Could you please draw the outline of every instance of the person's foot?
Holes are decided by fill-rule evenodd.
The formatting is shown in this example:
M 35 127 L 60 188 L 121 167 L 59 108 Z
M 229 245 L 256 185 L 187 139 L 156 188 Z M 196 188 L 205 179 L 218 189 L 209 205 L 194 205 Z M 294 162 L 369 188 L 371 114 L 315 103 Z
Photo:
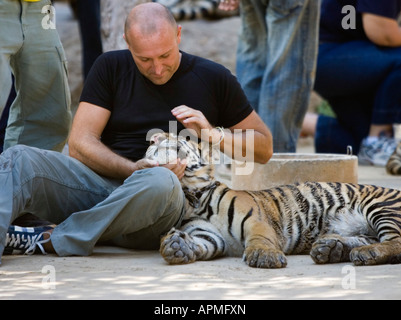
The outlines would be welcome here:
M 46 226 L 44 227 L 22 227 L 10 225 L 7 232 L 6 239 L 5 249 L 3 254 L 9 255 L 12 254 L 27 254 L 29 255 L 40 252 L 47 254 L 43 246 L 46 243 L 50 242 L 50 237 L 53 227 Z
M 369 141 L 369 138 L 365 138 L 362 142 L 358 156 L 359 164 L 366 165 L 372 165 L 376 166 L 385 167 L 390 157 L 393 153 L 397 145 L 396 139 L 382 136 L 373 141 Z
M 20 216 L 11 223 L 11 225 L 14 225 L 22 227 L 40 227 L 49 226 L 56 227 L 56 225 L 49 221 L 41 219 L 38 217 L 30 213 L 26 213 L 21 216 Z

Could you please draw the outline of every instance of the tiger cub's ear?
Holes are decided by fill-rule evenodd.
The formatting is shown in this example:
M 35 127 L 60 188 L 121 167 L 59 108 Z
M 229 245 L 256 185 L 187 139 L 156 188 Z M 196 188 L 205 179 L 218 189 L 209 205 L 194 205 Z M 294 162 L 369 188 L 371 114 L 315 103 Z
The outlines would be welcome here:
M 202 162 L 210 165 L 219 163 L 219 162 L 221 158 L 221 153 L 219 149 L 206 142 L 202 141 L 198 144 L 198 148 L 201 155 Z

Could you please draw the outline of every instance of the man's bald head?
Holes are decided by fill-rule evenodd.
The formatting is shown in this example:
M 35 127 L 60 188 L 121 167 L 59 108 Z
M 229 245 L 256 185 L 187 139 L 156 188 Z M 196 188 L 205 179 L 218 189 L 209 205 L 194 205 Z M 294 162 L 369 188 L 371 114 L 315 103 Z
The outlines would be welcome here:
M 130 40 L 129 38 L 131 34 L 135 35 L 146 36 L 150 36 L 157 33 L 162 32 L 166 32 L 166 27 L 170 26 L 175 33 L 177 29 L 177 24 L 174 17 L 168 8 L 162 5 L 154 2 L 149 2 L 151 3 L 146 3 L 135 6 L 130 12 L 126 20 L 125 25 L 125 38 L 128 44 Z
M 157 3 L 145 3 L 134 7 L 129 14 L 126 21 L 125 30 L 125 39 L 128 45 L 129 50 L 139 71 L 143 75 L 156 85 L 162 85 L 168 82 L 172 77 L 179 67 L 181 59 L 181 54 L 179 50 L 179 45 L 181 41 L 181 26 L 178 26 L 170 11 L 165 7 Z

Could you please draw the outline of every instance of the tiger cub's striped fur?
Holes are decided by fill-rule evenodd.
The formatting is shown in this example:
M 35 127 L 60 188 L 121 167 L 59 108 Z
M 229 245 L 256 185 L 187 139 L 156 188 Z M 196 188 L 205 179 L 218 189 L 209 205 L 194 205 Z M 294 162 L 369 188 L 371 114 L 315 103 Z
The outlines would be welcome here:
M 206 260 L 225 255 L 238 256 L 242 255 L 245 262 L 251 267 L 272 268 L 286 267 L 287 262 L 285 254 L 301 254 L 309 252 L 313 260 L 318 264 L 351 261 L 356 265 L 369 265 L 401 262 L 401 191 L 368 185 L 355 185 L 343 183 L 327 183 L 311 182 L 277 187 L 261 191 L 236 191 L 215 180 L 213 165 L 209 164 L 208 153 L 202 152 L 196 143 L 164 133 L 155 135 L 152 139 L 153 143 L 145 154 L 147 158 L 160 159 L 164 162 L 178 158 L 187 158 L 187 168 L 181 182 L 187 201 L 186 215 L 179 231 L 173 229 L 162 239 L 160 252 L 167 262 L 173 264 L 189 263 L 198 260 Z
M 389 174 L 397 175 L 401 175 L 401 142 L 400 142 L 393 153 L 390 157 L 386 165 L 386 169 Z

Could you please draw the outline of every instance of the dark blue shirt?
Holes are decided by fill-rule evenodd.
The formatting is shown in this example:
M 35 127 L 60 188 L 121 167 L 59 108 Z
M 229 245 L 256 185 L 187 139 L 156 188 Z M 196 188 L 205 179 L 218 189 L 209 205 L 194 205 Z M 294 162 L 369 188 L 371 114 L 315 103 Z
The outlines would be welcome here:
M 396 19 L 401 11 L 401 0 L 322 0 L 320 28 L 320 42 L 343 42 L 355 40 L 367 40 L 367 37 L 364 31 L 362 23 L 362 13 L 369 13 L 389 18 Z M 347 16 L 350 12 L 348 11 L 342 14 L 342 10 L 346 5 L 351 5 L 355 10 L 355 28 L 343 29 L 342 22 L 344 18 L 349 23 Z

